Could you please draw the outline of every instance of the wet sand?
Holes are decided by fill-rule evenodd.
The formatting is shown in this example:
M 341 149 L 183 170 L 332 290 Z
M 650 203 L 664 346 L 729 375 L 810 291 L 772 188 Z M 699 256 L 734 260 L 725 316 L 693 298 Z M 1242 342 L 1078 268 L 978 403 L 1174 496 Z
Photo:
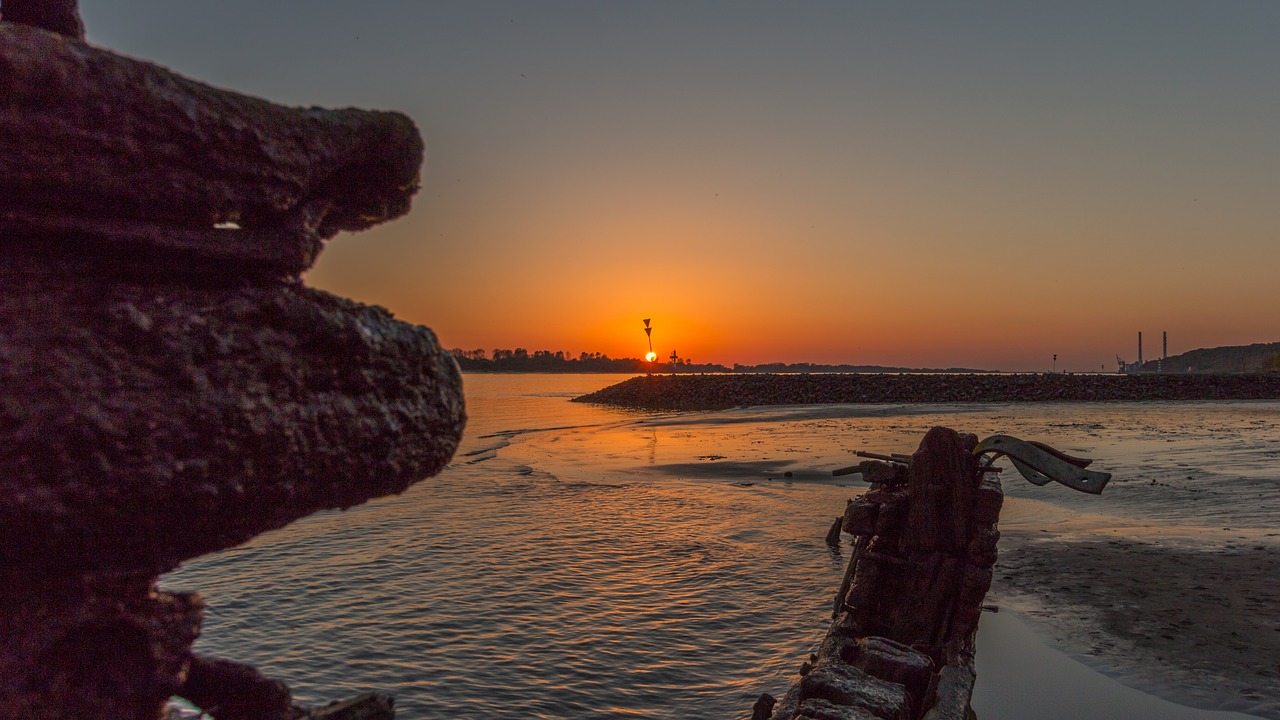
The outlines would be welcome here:
M 1200 709 L 1177 703 L 1126 685 L 1115 677 L 1102 674 L 1046 642 L 1042 634 L 1030 625 L 1026 618 L 1008 610 L 983 616 L 978 630 L 976 663 L 977 679 L 971 705 L 980 720 L 1079 720 L 1085 717 L 1094 720 L 1256 720 L 1256 716 L 1235 711 Z
M 989 601 L 1026 619 L 1046 642 L 1125 685 L 1194 707 L 1244 712 L 1280 720 L 1280 532 L 1276 458 L 1280 456 L 1280 403 L 1256 402 L 913 405 L 787 405 L 644 418 L 528 439 L 515 453 L 561 477 L 588 477 L 609 482 L 685 479 L 742 486 L 744 492 L 766 492 L 783 485 L 845 484 L 851 497 L 866 487 L 854 476 L 832 477 L 831 469 L 851 464 L 855 450 L 911 452 L 929 426 L 943 424 L 984 436 L 999 432 L 1045 441 L 1075 455 L 1096 458 L 1095 468 L 1114 474 L 1103 496 L 1075 493 L 1055 484 L 1039 488 L 1006 471 L 1000 559 Z M 1165 717 L 1155 709 L 1130 717 Z M 1026 662 L 1015 658 L 1003 670 Z
M 1272 537 L 1262 541 L 1245 539 L 1227 546 L 1197 550 L 1174 544 L 1136 540 L 1119 535 L 1104 539 L 1076 540 L 1025 529 L 1004 530 L 993 589 L 987 600 L 1020 613 L 1069 654 L 1126 683 L 1193 706 L 1241 711 L 1263 717 L 1280 718 L 1280 552 Z

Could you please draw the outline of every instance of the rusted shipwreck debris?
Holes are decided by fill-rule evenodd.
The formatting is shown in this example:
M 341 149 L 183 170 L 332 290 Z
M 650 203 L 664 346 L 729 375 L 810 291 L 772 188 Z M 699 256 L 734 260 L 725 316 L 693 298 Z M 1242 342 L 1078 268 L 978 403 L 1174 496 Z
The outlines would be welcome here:
M 319 510 L 344 508 L 399 491 L 441 469 L 456 449 L 465 420 L 458 368 L 429 329 L 398 322 L 388 312 L 307 288 L 298 280 L 329 237 L 402 215 L 416 190 L 423 144 L 411 120 L 397 113 L 289 108 L 205 86 L 149 64 L 86 45 L 74 0 L 4 0 L 0 32 L 0 387 L 0 719 L 156 719 L 171 694 L 183 695 L 219 719 L 277 720 L 327 713 L 327 717 L 391 717 L 390 701 L 371 697 L 322 711 L 295 707 L 286 687 L 239 663 L 192 655 L 204 608 L 198 594 L 159 591 L 155 579 L 188 558 L 230 547 Z
M 832 625 L 816 653 L 801 667 L 801 676 L 779 702 L 763 694 L 753 710 L 753 720 L 810 718 L 817 720 L 966 720 L 975 679 L 974 662 L 976 630 L 997 555 L 998 521 L 1004 495 L 996 471 L 983 456 L 1008 454 L 1019 472 L 1037 485 L 1055 480 L 1088 492 L 1100 492 L 1110 475 L 1084 470 L 1087 460 L 1069 457 L 1048 447 L 1001 435 L 979 442 L 976 436 L 937 426 L 928 432 L 914 454 L 877 456 L 838 473 L 859 472 L 873 487 L 846 507 L 841 527 L 855 537 L 853 554 L 834 602 Z

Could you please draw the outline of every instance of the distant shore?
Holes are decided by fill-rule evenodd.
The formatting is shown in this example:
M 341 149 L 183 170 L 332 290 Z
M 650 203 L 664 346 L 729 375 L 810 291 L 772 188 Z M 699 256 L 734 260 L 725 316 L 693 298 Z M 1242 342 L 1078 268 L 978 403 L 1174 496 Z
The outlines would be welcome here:
M 655 375 L 634 378 L 577 398 L 573 401 L 649 410 L 714 410 L 745 406 L 843 403 L 856 404 L 917 403 L 1082 402 L 1196 401 L 1213 400 L 1280 400 L 1280 373 L 1252 374 L 1040 374 L 936 374 L 932 375 L 864 374 Z

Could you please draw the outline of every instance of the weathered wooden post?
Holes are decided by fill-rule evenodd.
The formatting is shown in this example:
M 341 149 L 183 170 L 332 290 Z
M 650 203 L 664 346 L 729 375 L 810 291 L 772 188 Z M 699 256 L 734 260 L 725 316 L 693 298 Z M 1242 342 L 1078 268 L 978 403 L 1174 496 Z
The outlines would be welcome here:
M 913 455 L 862 455 L 880 458 L 835 473 L 860 472 L 872 489 L 847 505 L 842 528 L 855 537 L 853 556 L 834 602 L 833 622 L 815 657 L 801 668 L 801 676 L 777 705 L 774 719 L 857 720 L 964 720 L 972 715 L 969 704 L 974 684 L 975 638 L 984 597 L 990 586 L 999 536 L 997 525 L 1004 495 L 994 467 L 979 460 L 986 453 L 1007 454 L 1020 474 L 1037 485 L 1055 481 L 1085 492 L 1099 493 L 1111 476 L 1083 469 L 1090 461 L 1065 455 L 1046 446 L 999 435 L 984 440 L 943 427 L 933 427 Z M 757 704 L 757 717 L 769 703 Z
M 785 695 L 774 714 L 776 718 L 857 718 L 965 720 L 974 679 L 974 638 L 983 599 L 990 584 L 999 534 L 995 527 L 1004 494 L 994 474 L 983 473 L 973 452 L 978 438 L 938 426 L 929 431 L 908 463 L 863 462 L 864 477 L 873 482 L 873 489 L 846 507 L 843 529 L 856 537 L 850 567 L 836 600 L 835 619 L 809 671 Z

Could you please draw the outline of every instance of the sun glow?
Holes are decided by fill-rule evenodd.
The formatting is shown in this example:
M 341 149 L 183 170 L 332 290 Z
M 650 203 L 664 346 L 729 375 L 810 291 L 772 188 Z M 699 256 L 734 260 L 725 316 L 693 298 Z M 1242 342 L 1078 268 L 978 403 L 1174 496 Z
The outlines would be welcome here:
M 657 359 L 657 354 L 653 351 L 649 351 L 645 356 L 646 362 L 653 362 Z

